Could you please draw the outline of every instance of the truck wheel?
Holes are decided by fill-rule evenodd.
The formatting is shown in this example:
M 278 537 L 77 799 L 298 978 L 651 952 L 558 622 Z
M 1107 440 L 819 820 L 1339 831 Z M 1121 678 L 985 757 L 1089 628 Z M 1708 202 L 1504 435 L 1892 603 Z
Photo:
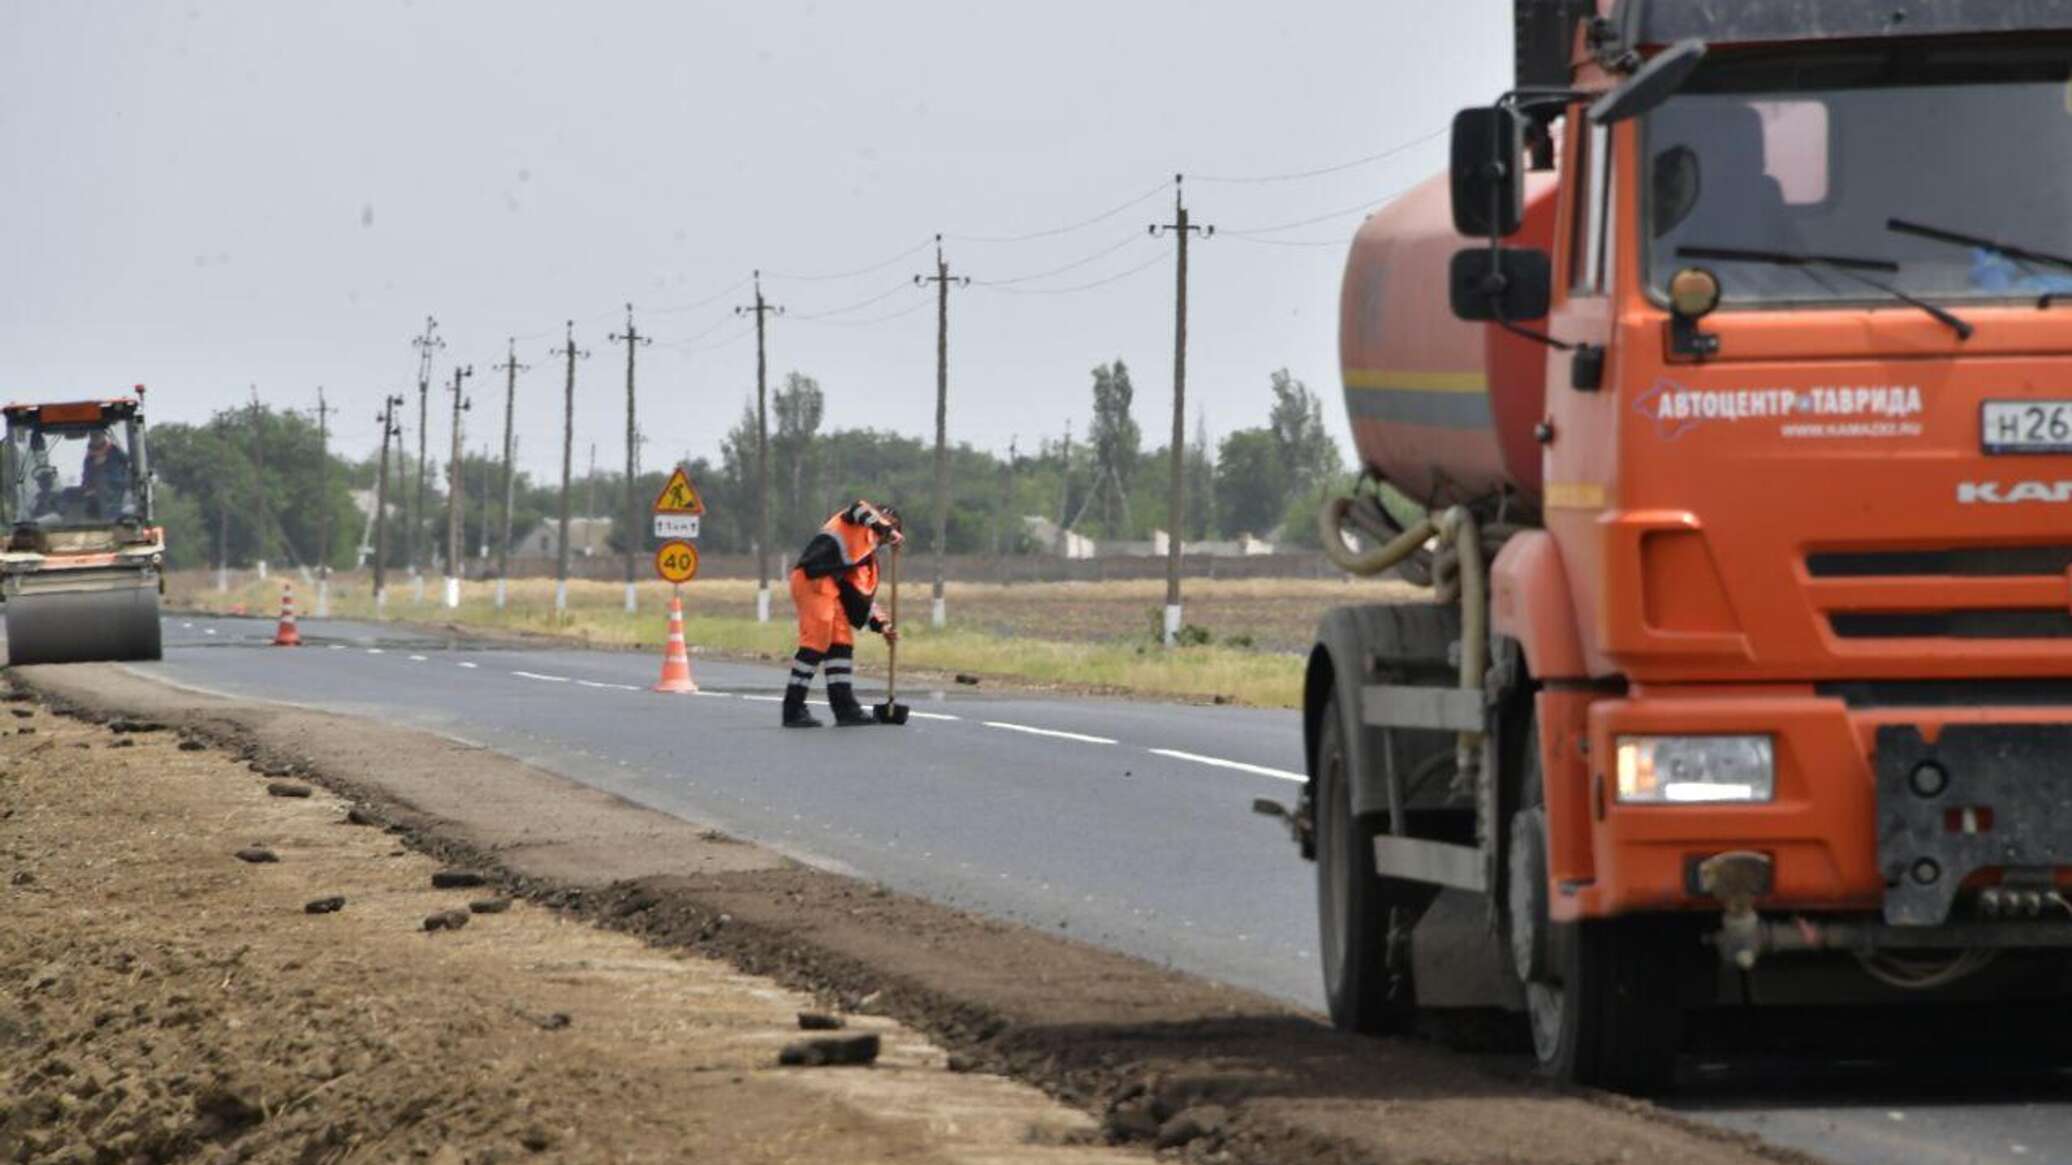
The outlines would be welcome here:
M 1407 1030 L 1414 1015 L 1413 996 L 1407 973 L 1407 949 L 1392 950 L 1391 934 L 1408 908 L 1402 894 L 1376 875 L 1372 842 L 1376 832 L 1372 823 L 1351 815 L 1350 760 L 1336 692 L 1324 704 L 1315 758 L 1316 867 L 1321 950 L 1328 1010 L 1336 1028 L 1368 1034 L 1391 1034 Z
M 1535 1054 L 1542 1071 L 1568 1082 L 1640 1094 L 1670 1089 L 1682 1036 L 1682 1012 L 1678 997 L 1681 961 L 1670 937 L 1656 920 L 1645 918 L 1596 919 L 1558 925 L 1549 918 L 1548 850 L 1537 727 L 1534 723 L 1526 734 L 1520 808 L 1511 821 L 1510 867 L 1506 877 L 1507 935 L 1514 971 L 1523 983 Z

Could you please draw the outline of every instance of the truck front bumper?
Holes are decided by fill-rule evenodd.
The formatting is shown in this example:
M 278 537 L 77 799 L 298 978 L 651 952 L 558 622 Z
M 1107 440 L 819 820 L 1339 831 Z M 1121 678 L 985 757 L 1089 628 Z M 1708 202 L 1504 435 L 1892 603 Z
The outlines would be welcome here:
M 1569 879 L 1556 889 L 1555 916 L 1573 918 L 1676 909 L 1718 908 L 1719 902 L 1704 891 L 1698 869 L 1709 858 L 1728 851 L 1760 854 L 1769 861 L 1769 884 L 1754 905 L 1762 911 L 1869 913 L 1889 926 L 1934 927 L 1977 918 L 1968 892 L 1998 884 L 2009 870 L 2030 885 L 2055 886 L 2072 867 L 2072 705 L 1971 707 L 1856 707 L 1806 686 L 1760 688 L 1637 688 L 1625 698 L 1592 703 L 1588 716 L 1589 876 Z M 1629 804 L 1618 801 L 1613 759 L 1620 736 L 1768 734 L 1774 739 L 1775 789 L 1771 800 L 1759 803 Z

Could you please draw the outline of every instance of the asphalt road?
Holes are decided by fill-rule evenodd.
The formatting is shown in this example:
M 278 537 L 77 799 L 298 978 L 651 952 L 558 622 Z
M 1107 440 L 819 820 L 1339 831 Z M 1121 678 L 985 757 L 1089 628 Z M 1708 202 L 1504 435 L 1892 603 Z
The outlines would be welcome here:
M 908 727 L 792 732 L 777 727 L 782 667 L 697 661 L 698 697 L 650 693 L 659 662 L 643 654 L 487 647 L 370 624 L 304 620 L 305 649 L 271 649 L 271 621 L 174 616 L 166 619 L 166 660 L 133 669 L 201 690 L 354 714 L 476 743 L 671 814 L 926 898 L 1045 928 L 1321 1011 L 1312 878 L 1276 824 L 1249 811 L 1253 797 L 1293 800 L 1302 768 L 1299 727 L 1290 712 L 1109 700 L 994 695 L 968 688 L 907 694 L 915 715 Z M 1842 1162 L 1989 1165 L 2072 1160 L 2072 1075 L 2051 1066 L 1960 1063 L 1923 1066 L 1746 1062 L 1699 1066 L 1677 1105 L 1691 1116 Z

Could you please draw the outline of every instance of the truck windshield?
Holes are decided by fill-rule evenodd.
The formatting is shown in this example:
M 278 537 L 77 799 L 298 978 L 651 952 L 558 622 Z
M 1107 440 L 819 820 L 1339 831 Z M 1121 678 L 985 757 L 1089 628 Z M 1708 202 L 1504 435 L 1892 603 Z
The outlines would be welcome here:
M 7 448 L 8 494 L 13 521 L 53 528 L 95 526 L 142 519 L 142 492 L 133 471 L 128 426 L 118 422 L 109 424 L 49 425 L 21 424 L 9 426 Z
M 2072 273 L 2000 252 L 1887 230 L 1890 219 L 1937 224 L 2040 253 L 2072 253 L 2072 45 L 2021 48 L 1885 46 L 1873 51 L 1721 62 L 1644 120 L 1644 248 L 1650 288 L 1662 296 L 1673 273 L 1692 261 L 1677 254 L 1683 244 L 1774 253 L 1852 255 L 1891 261 L 1898 269 L 1880 279 L 1898 291 L 1937 301 L 1973 301 L 2072 293 Z M 1719 278 L 1727 305 L 1857 302 L 1882 298 L 1825 265 L 1762 263 L 1720 259 L 1705 262 Z

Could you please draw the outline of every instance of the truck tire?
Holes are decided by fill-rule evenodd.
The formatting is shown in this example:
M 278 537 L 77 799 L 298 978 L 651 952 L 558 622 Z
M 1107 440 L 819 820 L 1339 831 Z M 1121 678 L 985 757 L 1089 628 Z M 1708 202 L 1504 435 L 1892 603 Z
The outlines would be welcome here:
M 1336 691 L 1324 704 L 1315 758 L 1316 867 L 1320 946 L 1328 1011 L 1336 1028 L 1366 1034 L 1396 1034 L 1408 1029 L 1415 1015 L 1414 994 L 1409 978 L 1407 944 L 1391 936 L 1407 936 L 1412 897 L 1376 875 L 1372 842 L 1377 831 L 1372 819 L 1355 818 L 1350 811 L 1350 757 Z
M 1665 1092 L 1673 1085 L 1676 1059 L 1682 1040 L 1683 1015 L 1678 995 L 1681 961 L 1672 936 L 1658 920 L 1644 917 L 1588 920 L 1556 925 L 1548 915 L 1548 852 L 1537 724 L 1527 723 L 1518 812 L 1512 818 L 1506 888 L 1508 938 L 1514 971 L 1523 982 L 1534 1049 L 1541 1071 L 1566 1082 L 1637 1094 Z

